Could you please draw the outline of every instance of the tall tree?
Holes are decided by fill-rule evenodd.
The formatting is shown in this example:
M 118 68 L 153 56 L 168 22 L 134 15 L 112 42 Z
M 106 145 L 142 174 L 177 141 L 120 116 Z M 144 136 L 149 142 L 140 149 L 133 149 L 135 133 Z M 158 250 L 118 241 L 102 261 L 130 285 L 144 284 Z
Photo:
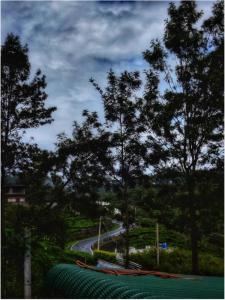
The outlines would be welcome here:
M 192 249 L 192 272 L 197 274 L 199 270 L 198 261 L 198 249 L 199 229 L 197 225 L 196 173 L 199 169 L 210 168 L 222 154 L 223 110 L 223 47 L 224 43 L 223 28 L 223 2 L 216 2 L 213 7 L 212 16 L 201 25 L 197 25 L 203 13 L 197 10 L 195 1 L 182 1 L 179 5 L 171 3 L 168 10 L 169 17 L 166 21 L 165 30 L 163 41 L 155 40 L 151 42 L 150 49 L 144 52 L 144 57 L 150 65 L 150 69 L 147 73 L 147 82 L 142 104 L 142 118 L 145 122 L 146 130 L 150 133 L 148 141 L 156 155 L 156 162 L 164 163 L 181 172 L 184 181 L 188 192 L 188 212 Z
M 28 49 L 27 45 L 23 46 L 20 41 L 19 37 L 9 33 L 1 50 L 2 57 L 1 74 L 1 84 L 2 88 L 1 93 L 2 98 L 1 103 L 1 130 L 2 152 L 2 180 L 4 184 L 5 173 L 14 168 L 19 154 L 19 150 L 22 146 L 21 138 L 26 129 L 38 127 L 53 121 L 52 114 L 56 109 L 55 107 L 45 108 L 45 102 L 48 96 L 45 92 L 46 84 L 45 76 L 41 74 L 40 70 L 37 71 L 33 79 L 29 80 L 31 68 L 28 55 Z
M 19 165 L 23 161 L 29 159 L 29 154 L 32 147 L 29 145 L 22 142 L 23 135 L 28 128 L 35 128 L 53 121 L 52 114 L 56 109 L 55 107 L 45 108 L 45 102 L 48 95 L 44 92 L 46 85 L 45 76 L 42 75 L 40 70 L 37 71 L 33 79 L 29 80 L 31 67 L 29 61 L 27 45 L 23 46 L 20 41 L 19 37 L 9 33 L 1 50 L 1 88 L 1 142 L 2 150 L 1 173 L 2 199 L 1 203 L 2 207 L 2 232 L 4 238 L 4 201 L 4 186 L 5 176 L 15 171 L 18 171 Z
M 70 138 L 63 134 L 59 134 L 56 146 L 56 159 L 55 168 L 52 173 L 52 177 L 56 183 L 57 194 L 61 193 L 65 195 L 65 192 L 71 196 L 64 200 L 74 208 L 83 210 L 83 214 L 90 214 L 94 215 L 96 207 L 97 190 L 105 185 L 105 171 L 106 167 L 109 163 L 110 158 L 108 153 L 109 135 L 102 127 L 98 120 L 98 117 L 96 112 L 91 113 L 86 110 L 82 113 L 85 118 L 84 122 L 80 125 L 74 121 L 72 137 Z
M 138 72 L 123 72 L 120 76 L 116 76 L 112 69 L 107 75 L 108 85 L 103 91 L 93 79 L 90 80 L 99 92 L 103 101 L 105 116 L 105 124 L 109 129 L 110 135 L 111 163 L 107 167 L 108 174 L 114 182 L 116 181 L 119 187 L 119 196 L 121 199 L 123 206 L 124 225 L 126 229 L 125 248 L 125 252 L 126 266 L 129 262 L 129 210 L 128 187 L 135 184 L 135 180 L 142 170 L 142 158 L 144 150 L 141 144 L 140 139 L 141 127 L 138 121 L 139 112 L 138 109 L 138 98 L 136 94 L 137 90 L 140 88 L 141 82 Z

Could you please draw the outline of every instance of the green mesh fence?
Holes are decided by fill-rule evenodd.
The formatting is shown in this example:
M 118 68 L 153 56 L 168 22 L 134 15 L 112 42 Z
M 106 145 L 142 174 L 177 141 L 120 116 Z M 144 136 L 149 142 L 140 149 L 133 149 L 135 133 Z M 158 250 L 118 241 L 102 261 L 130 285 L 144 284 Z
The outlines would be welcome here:
M 213 299 L 224 298 L 224 278 L 220 277 L 197 277 L 194 279 L 164 279 L 153 276 L 130 276 L 122 275 L 118 276 L 101 273 L 81 268 L 77 266 L 68 264 L 59 264 L 52 268 L 47 274 L 46 289 L 50 297 L 60 298 L 85 299 L 162 299 Z

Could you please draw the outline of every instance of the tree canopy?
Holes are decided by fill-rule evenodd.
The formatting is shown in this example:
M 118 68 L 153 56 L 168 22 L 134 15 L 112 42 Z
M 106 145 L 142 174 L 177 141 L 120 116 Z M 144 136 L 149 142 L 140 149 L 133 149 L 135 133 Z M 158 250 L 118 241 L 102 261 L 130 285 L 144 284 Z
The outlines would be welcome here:
M 1 130 L 2 152 L 2 172 L 3 178 L 6 171 L 11 172 L 15 167 L 19 157 L 25 158 L 26 147 L 21 139 L 26 129 L 30 128 L 34 128 L 53 122 L 52 113 L 57 109 L 54 107 L 45 108 L 45 104 L 47 97 L 45 90 L 46 86 L 46 79 L 39 69 L 31 80 L 30 79 L 31 68 L 28 55 L 28 45 L 22 45 L 18 36 L 9 33 L 2 47 L 1 52 L 2 57 L 1 60 L 2 64 L 1 69 L 1 98 Z M 21 150 L 23 153 L 21 156 Z
M 223 54 L 222 49 L 224 42 L 222 21 L 223 17 L 223 2 L 217 2 L 213 8 L 213 15 L 200 26 L 196 24 L 204 12 L 198 11 L 195 1 L 183 1 L 178 5 L 171 3 L 168 10 L 169 17 L 166 21 L 164 36 L 162 41 L 156 40 L 152 41 L 149 49 L 144 52 L 144 58 L 149 63 L 150 67 L 146 77 L 147 81 L 145 93 L 143 100 L 143 117 L 148 132 L 150 132 L 149 143 L 156 150 L 158 159 L 156 163 L 161 161 L 180 172 L 189 192 L 190 228 L 192 240 L 193 260 L 193 272 L 198 272 L 197 246 L 198 232 L 196 210 L 197 201 L 195 194 L 196 170 L 213 167 L 223 153 L 222 141 L 223 123 Z M 168 86 L 160 92 L 160 79 Z

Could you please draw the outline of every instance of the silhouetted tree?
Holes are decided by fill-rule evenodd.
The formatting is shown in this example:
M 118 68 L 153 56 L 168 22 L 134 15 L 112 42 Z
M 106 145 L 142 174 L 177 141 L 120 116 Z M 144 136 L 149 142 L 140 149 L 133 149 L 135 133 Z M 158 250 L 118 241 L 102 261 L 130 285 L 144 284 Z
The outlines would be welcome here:
M 2 152 L 2 179 L 4 182 L 4 177 L 6 172 L 13 169 L 14 165 L 17 160 L 17 155 L 22 145 L 21 138 L 26 129 L 31 128 L 35 128 L 53 121 L 52 114 L 56 109 L 55 107 L 45 108 L 45 100 L 47 99 L 47 95 L 44 91 L 46 86 L 45 76 L 41 75 L 41 70 L 37 71 L 33 79 L 29 82 L 30 70 L 30 66 L 28 54 L 28 49 L 27 45 L 23 46 L 20 41 L 19 37 L 9 33 L 1 50 L 2 57 L 1 74 L 1 84 L 2 88 L 1 93 L 2 98 L 1 103 L 1 130 Z
M 4 44 L 1 48 L 1 150 L 1 184 L 2 188 L 1 197 L 1 209 L 2 249 L 5 250 L 5 209 L 4 184 L 6 175 L 8 175 L 18 171 L 22 164 L 30 160 L 30 152 L 34 146 L 25 143 L 21 140 L 27 128 L 35 128 L 53 121 L 51 115 L 56 109 L 55 107 L 45 108 L 45 101 L 48 95 L 44 92 L 46 85 L 45 76 L 42 76 L 40 70 L 37 71 L 33 79 L 29 81 L 30 71 L 30 65 L 28 55 L 28 47 L 21 44 L 19 37 L 9 33 Z M 2 271 L 5 261 L 4 251 L 2 251 Z
M 142 173 L 142 158 L 144 154 L 144 148 L 140 141 L 140 135 L 142 128 L 138 120 L 139 115 L 138 106 L 138 98 L 136 94 L 137 90 L 140 88 L 141 82 L 138 72 L 123 72 L 120 76 L 116 76 L 112 69 L 107 75 L 108 85 L 103 91 L 96 82 L 92 78 L 91 81 L 101 95 L 103 101 L 105 116 L 105 124 L 109 129 L 110 134 L 111 164 L 107 166 L 108 170 L 108 176 L 118 183 L 123 210 L 124 218 L 124 222 L 126 230 L 125 247 L 126 266 L 129 262 L 129 201 L 127 193 L 128 187 L 135 184 L 135 179 Z
M 144 52 L 144 57 L 150 65 L 150 70 L 146 72 L 147 82 L 142 104 L 142 117 L 149 135 L 148 143 L 156 163 L 164 164 L 180 172 L 185 183 L 188 193 L 189 222 L 192 246 L 192 267 L 193 273 L 198 273 L 198 251 L 199 229 L 197 225 L 197 217 L 196 174 L 197 170 L 210 168 L 222 155 L 223 107 L 223 47 L 224 43 L 223 28 L 223 2 L 216 2 L 213 7 L 212 16 L 201 25 L 196 25 L 203 13 L 198 11 L 194 1 L 183 1 L 178 5 L 171 3 L 168 10 L 169 18 L 166 23 L 163 41 L 155 40 L 151 42 L 150 49 Z
M 81 125 L 74 121 L 72 137 L 68 138 L 65 134 L 59 134 L 56 146 L 56 161 L 55 168 L 52 172 L 52 177 L 56 185 L 57 194 L 61 193 L 65 195 L 65 192 L 69 193 L 70 197 L 65 198 L 64 205 L 66 204 L 65 201 L 74 208 L 81 210 L 84 214 L 94 216 L 97 212 L 97 207 L 96 200 L 98 199 L 97 190 L 102 187 L 107 178 L 105 178 L 105 171 L 106 167 L 109 163 L 108 147 L 109 141 L 109 135 L 102 127 L 98 120 L 98 116 L 95 112 L 91 113 L 85 110 L 82 115 L 86 118 Z

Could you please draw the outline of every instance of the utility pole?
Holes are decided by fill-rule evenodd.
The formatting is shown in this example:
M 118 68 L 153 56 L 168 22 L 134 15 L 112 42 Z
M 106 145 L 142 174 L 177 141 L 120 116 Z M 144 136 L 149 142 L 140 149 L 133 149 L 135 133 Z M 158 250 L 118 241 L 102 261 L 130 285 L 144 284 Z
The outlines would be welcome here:
M 27 299 L 31 299 L 31 232 L 29 228 L 27 227 L 25 227 L 25 247 L 24 266 L 24 298 Z
M 101 215 L 99 221 L 99 226 L 98 239 L 98 251 L 100 248 L 100 242 L 101 228 Z
M 156 225 L 156 244 L 157 258 L 157 265 L 159 265 L 159 227 L 157 222 Z
M 135 214 L 134 219 L 136 224 L 136 205 L 135 207 Z

